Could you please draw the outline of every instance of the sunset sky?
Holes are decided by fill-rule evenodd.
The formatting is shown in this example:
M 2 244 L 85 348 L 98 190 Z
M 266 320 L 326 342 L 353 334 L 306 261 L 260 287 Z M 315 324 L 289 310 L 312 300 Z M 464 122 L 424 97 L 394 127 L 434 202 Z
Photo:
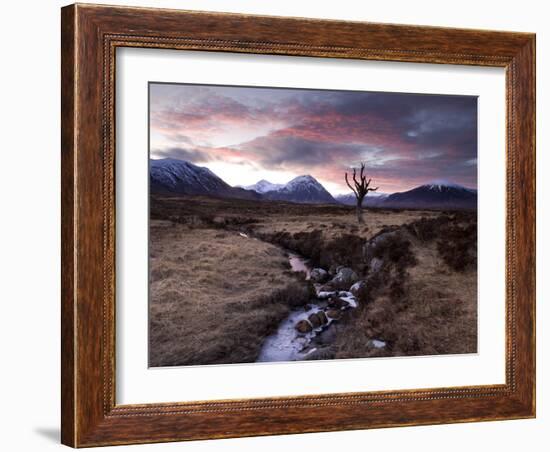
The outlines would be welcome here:
M 343 173 L 361 162 L 366 162 L 368 175 L 381 192 L 403 191 L 428 182 L 447 181 L 477 189 L 477 97 L 365 92 L 233 87 L 151 83 L 150 88 L 150 157 L 154 159 L 169 157 L 185 160 L 208 168 L 231 185 L 250 185 L 263 178 L 275 183 L 285 183 L 298 175 L 311 174 L 333 194 L 348 193 Z

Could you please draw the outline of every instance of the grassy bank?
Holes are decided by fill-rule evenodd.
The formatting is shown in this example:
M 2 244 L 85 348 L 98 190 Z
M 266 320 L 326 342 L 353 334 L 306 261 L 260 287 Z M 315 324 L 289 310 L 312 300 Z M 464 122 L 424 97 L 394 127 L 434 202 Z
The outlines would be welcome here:
M 304 303 L 309 299 L 308 286 L 289 270 L 288 261 L 282 251 L 275 246 L 250 238 L 245 238 L 233 232 L 204 228 L 194 228 L 184 225 L 161 220 L 153 220 L 150 227 L 151 239 L 150 366 L 163 366 L 246 362 L 255 361 L 264 338 L 274 330 L 281 320 L 287 316 L 291 308 Z
M 351 358 L 375 356 L 407 356 L 474 353 L 477 351 L 477 272 L 472 268 L 458 273 L 444 263 L 435 243 L 422 243 L 412 240 L 412 251 L 416 260 L 415 265 L 408 268 L 397 293 L 393 293 L 391 284 L 380 287 L 368 303 L 362 305 L 342 327 L 343 332 L 338 335 L 330 353 L 332 358 Z M 384 340 L 387 344 L 386 348 L 374 349 L 369 340 L 374 338 Z
M 349 312 L 337 328 L 334 341 L 310 356 L 311 359 L 333 359 L 392 356 L 412 356 L 475 353 L 477 348 L 477 240 L 475 215 L 466 213 L 448 215 L 444 214 L 429 220 L 417 220 L 397 228 L 391 228 L 386 240 L 373 249 L 373 256 L 381 260 L 382 266 L 376 274 L 366 273 L 367 288 L 358 309 Z M 383 348 L 373 347 L 372 339 L 383 340 L 387 345 Z
M 450 212 L 368 209 L 365 213 L 365 223 L 358 226 L 353 208 L 342 206 L 314 205 L 191 197 L 153 196 L 151 204 L 151 284 L 150 361 L 152 366 L 248 362 L 255 360 L 264 340 L 288 314 L 290 310 L 307 302 L 309 297 L 307 283 L 288 270 L 288 262 L 281 247 L 294 251 L 310 259 L 312 264 L 328 270 L 338 265 L 350 266 L 367 284 L 359 297 L 361 303 L 357 309 L 350 310 L 331 328 L 330 341 L 325 341 L 309 358 L 316 359 L 470 353 L 477 351 L 477 222 L 475 212 Z M 385 341 L 386 347 L 378 349 L 372 346 L 372 338 Z M 370 244 L 385 233 L 391 239 L 381 241 L 374 249 Z M 375 273 L 372 269 L 373 258 L 378 259 L 380 267 Z

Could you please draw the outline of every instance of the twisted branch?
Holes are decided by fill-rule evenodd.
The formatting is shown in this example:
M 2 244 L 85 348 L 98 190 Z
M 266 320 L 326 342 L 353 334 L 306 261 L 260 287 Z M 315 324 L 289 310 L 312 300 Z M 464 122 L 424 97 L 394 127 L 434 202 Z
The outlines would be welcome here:
M 354 186 L 352 186 L 348 178 L 348 172 L 345 173 L 345 179 L 346 183 L 355 195 L 360 204 L 364 198 L 368 193 L 370 191 L 377 191 L 378 187 L 374 188 L 370 188 L 371 179 L 366 180 L 365 171 L 365 163 L 361 163 L 361 166 L 358 180 L 357 176 L 357 172 L 356 168 L 353 168 L 353 173 L 352 177 Z

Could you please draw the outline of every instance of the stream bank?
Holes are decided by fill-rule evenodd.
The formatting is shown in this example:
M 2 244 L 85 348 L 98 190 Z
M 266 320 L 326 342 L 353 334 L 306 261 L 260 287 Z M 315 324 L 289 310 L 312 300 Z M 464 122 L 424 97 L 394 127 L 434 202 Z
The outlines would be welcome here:
M 355 284 L 348 290 L 326 290 L 320 282 L 313 282 L 316 296 L 306 306 L 292 311 L 280 324 L 275 333 L 266 338 L 256 362 L 296 361 L 306 359 L 313 353 L 317 351 L 316 339 L 321 335 L 328 336 L 332 328 L 333 323 L 341 319 L 346 310 L 358 308 L 359 302 L 352 292 Z M 296 272 L 302 272 L 307 280 L 311 280 L 312 272 L 320 269 L 312 269 L 307 260 L 295 253 L 287 252 L 291 269 Z M 374 347 L 385 347 L 384 341 L 372 341 Z

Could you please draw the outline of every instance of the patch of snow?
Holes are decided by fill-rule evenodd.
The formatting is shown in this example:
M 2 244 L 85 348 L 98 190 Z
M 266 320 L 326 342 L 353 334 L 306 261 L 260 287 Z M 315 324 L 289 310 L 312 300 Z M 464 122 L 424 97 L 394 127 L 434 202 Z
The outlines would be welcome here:
M 249 190 L 257 191 L 256 192 L 261 194 L 265 193 L 269 191 L 276 191 L 284 187 L 286 185 L 282 184 L 276 184 L 262 179 L 255 184 L 247 186 L 242 187 Z
M 352 308 L 356 308 L 358 305 L 357 299 L 355 297 L 351 292 L 347 291 L 340 291 L 338 295 L 341 299 L 349 304 Z
M 194 186 L 199 186 L 208 191 L 214 190 L 221 186 L 227 185 L 208 168 L 198 166 L 186 161 L 170 158 L 163 159 L 150 159 L 150 177 L 156 181 L 168 187 L 174 188 L 178 183 L 182 182 Z
M 370 192 L 369 193 L 367 196 L 371 198 L 378 198 L 383 199 L 381 198 L 386 198 L 390 195 L 387 193 L 385 193 L 374 191 Z
M 424 185 L 431 190 L 434 190 L 441 191 L 446 188 L 448 188 L 465 189 L 466 188 L 460 185 L 449 181 L 443 180 L 435 180 L 426 184 Z
M 366 283 L 363 281 L 357 281 L 357 282 L 353 284 L 350 288 L 350 291 L 354 290 L 358 290 Z
M 303 175 L 295 178 L 286 184 L 285 189 L 292 190 L 298 187 L 305 188 L 315 188 L 317 189 L 321 187 L 319 183 L 315 178 L 310 175 Z
M 383 348 L 386 346 L 386 342 L 380 340 L 374 339 L 373 340 L 372 338 L 371 343 L 375 348 Z
M 327 299 L 337 294 L 337 292 L 335 291 L 319 291 L 317 294 L 317 298 L 322 299 Z

